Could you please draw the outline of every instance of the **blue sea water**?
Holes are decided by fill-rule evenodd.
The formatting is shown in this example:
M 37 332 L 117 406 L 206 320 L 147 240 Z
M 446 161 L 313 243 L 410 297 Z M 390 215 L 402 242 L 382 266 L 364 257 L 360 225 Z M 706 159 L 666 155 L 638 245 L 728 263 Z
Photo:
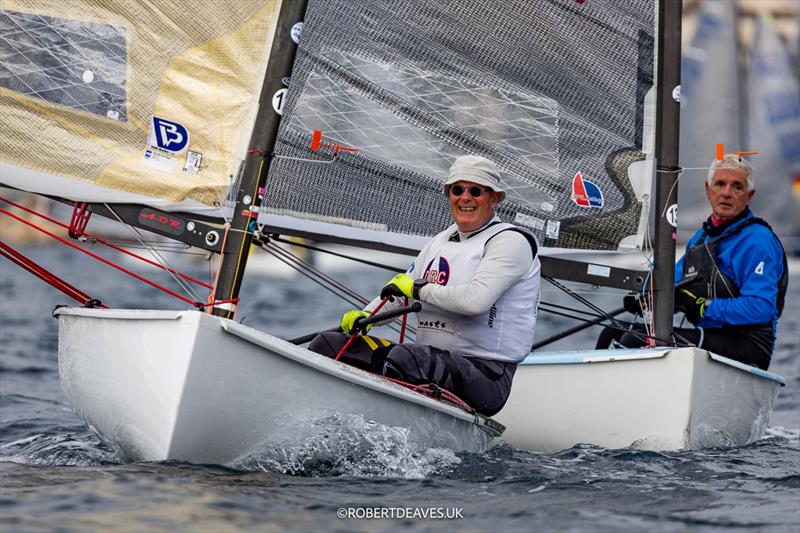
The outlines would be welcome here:
M 564 531 L 798 531 L 800 524 L 800 281 L 794 274 L 771 369 L 789 382 L 778 398 L 767 434 L 762 440 L 743 447 L 688 451 L 652 452 L 629 449 L 610 450 L 586 444 L 556 453 L 531 453 L 503 444 L 484 454 L 454 454 L 446 450 L 419 450 L 372 438 L 378 445 L 367 453 L 346 439 L 325 447 L 310 446 L 292 455 L 230 466 L 180 463 L 131 463 L 123 461 L 92 434 L 66 404 L 58 382 L 57 323 L 50 314 L 54 304 L 70 303 L 66 297 L 4 260 L 0 264 L 0 530 L 5 531 L 271 531 L 275 530 Z M 280 280 L 251 276 L 244 281 L 241 316 L 247 324 L 286 338 L 333 326 L 346 304 L 301 276 Z M 62 247 L 25 248 L 24 252 L 112 307 L 182 308 L 182 303 Z M 359 268 L 341 273 L 339 279 L 366 295 L 373 295 L 391 274 Z M 574 324 L 565 318 L 541 314 L 538 338 Z M 555 344 L 556 349 L 592 347 L 597 330 L 590 330 Z M 593 299 L 608 308 L 619 306 L 619 293 L 598 291 Z M 567 305 L 570 300 L 546 287 L 543 299 Z M 204 262 L 185 264 L 187 271 L 199 277 L 208 271 Z M 366 518 L 369 512 L 396 516 L 379 519 Z M 149 275 L 169 284 L 169 279 L 148 270 Z M 443 518 L 422 518 L 431 511 Z

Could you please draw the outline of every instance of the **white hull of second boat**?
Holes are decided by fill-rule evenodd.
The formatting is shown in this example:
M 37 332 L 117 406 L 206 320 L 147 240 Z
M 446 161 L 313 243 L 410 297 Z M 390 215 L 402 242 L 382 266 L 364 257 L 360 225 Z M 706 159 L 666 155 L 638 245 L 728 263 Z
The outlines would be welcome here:
M 370 374 L 329 359 L 269 335 L 228 320 L 195 311 L 146 311 L 60 308 L 55 313 L 59 320 L 59 367 L 61 382 L 68 401 L 89 427 L 130 460 L 184 460 L 199 463 L 229 464 L 264 451 L 300 447 L 308 439 L 330 431 L 329 423 L 346 422 L 351 415 L 363 419 L 367 424 L 382 425 L 405 434 L 409 443 L 423 450 L 430 448 L 447 448 L 457 451 L 482 452 L 490 447 L 497 432 L 487 427 L 485 419 L 411 391 Z
M 581 443 L 589 443 L 609 448 L 631 447 L 648 450 L 695 449 L 716 446 L 741 445 L 763 437 L 779 388 L 786 384 L 782 377 L 695 348 L 676 349 L 611 350 L 556 354 L 531 355 L 518 367 L 508 402 L 494 418 L 508 427 L 502 438 L 516 447 L 534 451 L 559 451 Z

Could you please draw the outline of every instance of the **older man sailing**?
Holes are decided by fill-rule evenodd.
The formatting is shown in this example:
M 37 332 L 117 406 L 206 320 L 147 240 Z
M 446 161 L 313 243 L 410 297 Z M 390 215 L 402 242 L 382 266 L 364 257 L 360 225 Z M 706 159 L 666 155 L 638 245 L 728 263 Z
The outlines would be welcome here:
M 506 402 L 517 363 L 527 356 L 533 341 L 539 297 L 540 265 L 537 240 L 530 232 L 499 220 L 494 209 L 505 197 L 497 167 L 488 159 L 477 156 L 462 156 L 453 163 L 444 186 L 454 224 L 431 239 L 422 250 L 408 272 L 394 277 L 383 289 L 380 297 L 361 310 L 348 311 L 341 319 L 343 333 L 322 333 L 308 348 L 332 357 L 340 350 L 358 318 L 369 314 L 383 298 L 408 297 L 424 303 L 419 315 L 416 343 L 394 345 L 384 340 L 365 337 L 350 347 L 342 360 L 411 384 L 433 383 L 458 395 L 479 412 L 488 415 L 497 413 Z
M 675 330 L 678 335 L 700 347 L 730 358 L 765 369 L 769 366 L 774 347 L 777 322 L 782 310 L 788 280 L 786 256 L 779 239 L 764 220 L 754 216 L 748 206 L 756 191 L 751 164 L 735 155 L 726 155 L 723 159 L 715 160 L 710 167 L 705 189 L 712 213 L 687 244 L 685 254 L 676 265 L 675 282 L 680 288 L 675 292 L 676 311 L 682 311 L 695 328 L 679 328 Z M 642 346 L 642 333 L 623 334 L 606 327 L 598 341 L 598 348 L 607 347 L 613 338 L 628 347 Z

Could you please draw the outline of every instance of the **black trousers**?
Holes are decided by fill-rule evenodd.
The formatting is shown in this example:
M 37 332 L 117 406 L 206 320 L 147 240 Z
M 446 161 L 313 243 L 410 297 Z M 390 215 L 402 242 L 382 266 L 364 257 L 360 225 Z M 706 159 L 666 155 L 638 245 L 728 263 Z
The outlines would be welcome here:
M 342 356 L 341 361 L 366 370 L 412 384 L 422 384 L 433 383 L 455 394 L 480 413 L 489 416 L 496 414 L 504 406 L 509 394 L 517 364 L 479 358 L 468 357 L 432 346 L 412 343 L 396 345 L 375 337 L 365 336 L 356 339 Z M 323 332 L 310 342 L 308 349 L 332 358 L 336 356 L 349 337 L 343 333 L 333 332 Z
M 767 370 L 771 361 L 772 345 L 774 341 L 770 327 L 764 326 L 745 326 L 739 327 L 727 326 L 720 328 L 675 328 L 674 332 L 696 346 L 731 359 Z M 644 329 L 641 325 L 636 325 L 632 333 L 609 327 L 605 327 L 598 338 L 596 349 L 604 349 L 610 346 L 612 341 L 616 341 L 626 347 L 636 348 L 645 346 Z

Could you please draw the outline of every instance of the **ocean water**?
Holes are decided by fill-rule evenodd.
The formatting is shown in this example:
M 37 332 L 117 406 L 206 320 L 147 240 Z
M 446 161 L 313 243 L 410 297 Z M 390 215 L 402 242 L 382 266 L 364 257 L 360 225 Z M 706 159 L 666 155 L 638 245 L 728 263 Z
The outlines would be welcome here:
M 66 404 L 57 377 L 57 323 L 50 314 L 55 304 L 71 303 L 67 298 L 6 261 L 0 261 L 0 529 L 4 531 L 275 531 L 279 530 L 550 531 L 799 531 L 800 519 L 800 276 L 794 273 L 771 370 L 785 376 L 789 385 L 781 391 L 765 438 L 748 446 L 697 451 L 650 452 L 630 449 L 610 450 L 586 444 L 556 453 L 532 453 L 501 444 L 485 454 L 455 454 L 447 450 L 422 450 L 403 442 L 402 434 L 371 429 L 363 420 L 347 420 L 348 433 L 325 442 L 311 442 L 288 453 L 265 455 L 233 465 L 195 465 L 181 462 L 128 463 L 98 440 Z M 245 280 L 240 318 L 252 326 L 286 338 L 333 326 L 348 306 L 302 276 L 278 280 L 252 275 Z M 25 253 L 112 307 L 182 308 L 182 303 L 63 247 L 24 248 Z M 339 273 L 338 278 L 365 295 L 374 295 L 391 273 L 359 268 Z M 540 339 L 574 323 L 566 319 L 542 313 L 537 334 Z M 557 349 L 592 347 L 597 330 L 591 329 L 553 345 Z M 609 308 L 619 306 L 619 292 L 596 290 L 593 299 Z M 206 263 L 182 261 L 181 269 L 197 276 L 208 276 Z M 567 305 L 570 300 L 545 286 L 544 300 Z M 163 275 L 142 269 L 152 277 L 169 282 Z

